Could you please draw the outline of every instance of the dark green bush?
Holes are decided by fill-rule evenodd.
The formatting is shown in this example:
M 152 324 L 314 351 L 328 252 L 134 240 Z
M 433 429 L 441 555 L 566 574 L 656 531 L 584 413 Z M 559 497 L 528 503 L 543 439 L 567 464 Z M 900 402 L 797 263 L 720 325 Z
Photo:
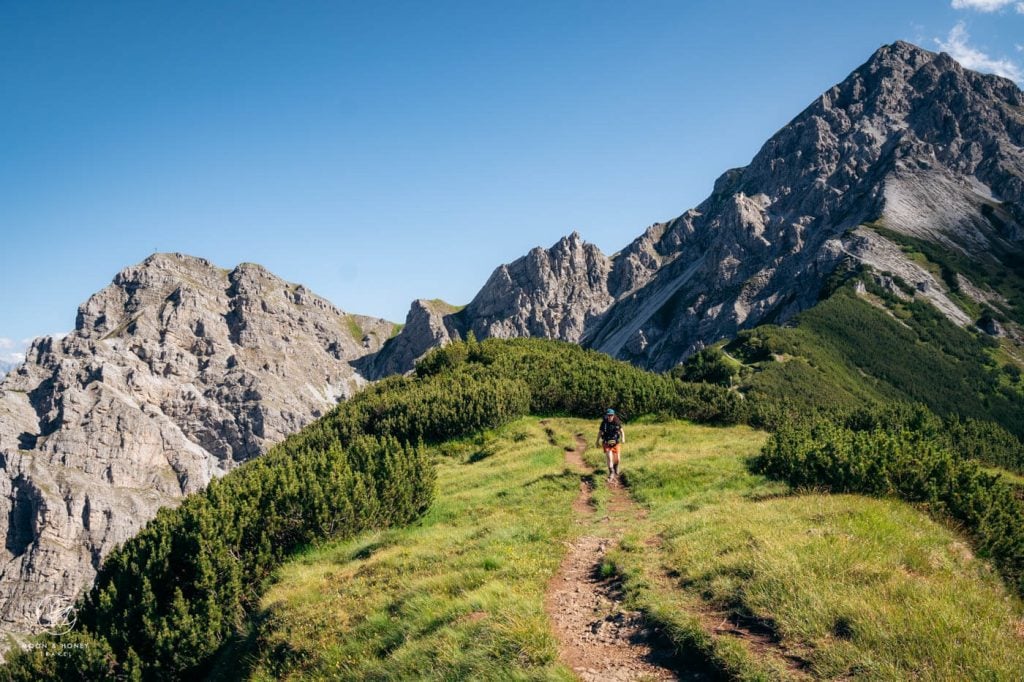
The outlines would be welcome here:
M 683 364 L 673 369 L 672 375 L 689 382 L 703 382 L 727 387 L 731 386 L 738 373 L 738 364 L 729 361 L 721 348 L 715 347 L 702 349 L 688 358 Z
M 647 372 L 625 362 L 615 360 L 602 353 L 582 348 L 574 344 L 535 339 L 489 340 L 477 343 L 452 344 L 427 355 L 416 369 L 421 376 L 430 376 L 440 371 L 459 371 L 507 381 L 522 381 L 529 388 L 530 400 L 529 411 L 535 414 L 566 415 L 596 418 L 610 406 L 626 417 L 661 413 L 708 423 L 733 424 L 746 421 L 755 401 L 745 399 L 737 392 L 717 385 L 684 382 L 666 375 Z

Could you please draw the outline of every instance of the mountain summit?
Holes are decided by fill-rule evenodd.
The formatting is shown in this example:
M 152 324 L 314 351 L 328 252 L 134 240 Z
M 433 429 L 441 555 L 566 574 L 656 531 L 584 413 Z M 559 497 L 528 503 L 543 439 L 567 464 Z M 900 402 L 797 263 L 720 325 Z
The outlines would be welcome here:
M 318 417 L 365 383 L 348 362 L 379 349 L 394 327 L 384 320 L 348 315 L 300 285 L 287 283 L 256 264 L 242 264 L 228 272 L 199 257 L 160 253 L 118 273 L 111 284 L 80 306 L 74 331 L 62 339 L 38 338 L 28 350 L 25 362 L 0 382 L 0 518 L 7 520 L 5 549 L 0 557 L 0 623 L 6 631 L 23 632 L 37 630 L 56 597 L 70 603 L 92 579 L 101 560 L 113 548 L 135 534 L 161 507 L 169 506 Z
M 876 227 L 934 243 L 963 256 L 1005 266 L 1019 262 L 1024 214 L 1024 96 L 1011 80 L 966 70 L 948 55 L 930 52 L 902 41 L 880 48 L 867 62 L 821 96 L 764 144 L 748 166 L 723 173 L 707 200 L 673 220 L 654 225 L 610 259 L 576 235 L 497 269 L 468 307 L 427 324 L 461 335 L 471 330 L 479 336 L 539 336 L 572 340 L 651 369 L 666 370 L 706 345 L 766 322 L 782 323 L 815 304 L 824 283 L 841 263 L 862 263 L 900 277 L 959 326 L 972 324 L 971 315 L 950 298 L 949 285 L 906 255 Z M 419 334 L 424 324 L 409 324 L 395 342 L 385 347 L 373 366 L 405 369 L 438 339 Z M 981 283 L 966 281 L 963 288 L 977 303 L 992 304 L 1000 298 Z

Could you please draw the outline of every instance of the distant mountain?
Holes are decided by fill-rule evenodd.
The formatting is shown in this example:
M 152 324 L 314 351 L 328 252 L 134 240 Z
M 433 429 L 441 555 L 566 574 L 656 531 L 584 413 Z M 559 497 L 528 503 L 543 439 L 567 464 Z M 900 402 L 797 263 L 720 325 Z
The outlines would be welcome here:
M 200 258 L 174 254 L 156 254 L 118 274 L 111 283 L 79 308 L 75 330 L 64 338 L 42 337 L 30 345 L 25 363 L 0 382 L 0 520 L 6 521 L 4 550 L 0 550 L 0 626 L 10 633 L 36 630 L 53 598 L 73 599 L 91 581 L 101 560 L 111 549 L 136 533 L 162 507 L 171 505 L 315 419 L 366 382 L 348 363 L 381 347 L 395 327 L 387 321 L 344 313 L 302 286 L 283 281 L 256 264 L 243 264 L 228 272 Z
M 879 283 L 897 294 L 899 281 L 962 329 L 982 322 L 989 332 L 1021 341 L 1024 310 L 1015 296 L 1024 261 L 1024 96 L 1011 80 L 966 70 L 950 57 L 901 42 L 881 48 L 862 66 L 825 93 L 764 144 L 748 166 L 723 173 L 707 200 L 671 221 L 652 226 L 620 252 L 609 257 L 574 234 L 545 251 L 538 248 L 513 263 L 498 268 L 470 304 L 457 313 L 414 305 L 403 332 L 364 365 L 372 376 L 407 368 L 433 345 L 472 331 L 479 337 L 537 336 L 575 341 L 653 370 L 668 370 L 703 347 L 765 323 L 784 323 L 817 304 L 827 283 L 839 267 L 863 266 L 878 274 Z M 961 264 L 954 271 L 910 253 L 900 238 L 922 241 Z
M 14 362 L 0 361 L 0 379 L 14 369 L 18 364 Z

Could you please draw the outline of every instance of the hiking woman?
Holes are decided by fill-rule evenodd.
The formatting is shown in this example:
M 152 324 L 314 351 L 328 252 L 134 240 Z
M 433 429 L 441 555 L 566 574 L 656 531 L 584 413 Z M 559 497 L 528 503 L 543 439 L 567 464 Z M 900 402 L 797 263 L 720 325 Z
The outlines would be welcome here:
M 598 447 L 603 447 L 609 472 L 608 476 L 609 480 L 618 475 L 621 450 L 621 444 L 625 442 L 625 435 L 621 420 L 616 414 L 614 409 L 609 408 L 606 413 L 601 423 L 597 443 Z

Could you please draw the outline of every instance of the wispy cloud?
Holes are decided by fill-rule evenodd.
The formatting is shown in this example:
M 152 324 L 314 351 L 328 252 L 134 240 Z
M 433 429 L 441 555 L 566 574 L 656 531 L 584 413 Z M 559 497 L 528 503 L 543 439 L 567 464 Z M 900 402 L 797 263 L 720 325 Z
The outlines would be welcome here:
M 31 339 L 18 341 L 7 337 L 0 337 L 0 362 L 7 363 L 19 363 L 25 359 L 24 351 L 27 347 Z
M 1011 5 L 1015 5 L 1020 12 L 1022 3 L 1017 0 L 952 0 L 952 8 L 959 9 L 974 10 L 987 13 L 994 12 L 1002 9 Z
M 1024 14 L 1024 3 L 1020 0 L 952 0 L 951 4 L 954 9 L 979 11 L 985 13 L 992 13 L 1013 6 L 1017 13 Z
M 1006 58 L 995 58 L 969 44 L 970 37 L 963 22 L 958 22 L 950 31 L 945 41 L 939 38 L 934 39 L 938 46 L 966 68 L 978 71 L 993 73 L 1020 82 L 1024 82 L 1024 70 L 1015 62 Z M 982 4 L 987 1 L 991 4 L 994 0 L 970 0 L 978 4 Z M 954 0 L 966 2 L 969 0 Z

